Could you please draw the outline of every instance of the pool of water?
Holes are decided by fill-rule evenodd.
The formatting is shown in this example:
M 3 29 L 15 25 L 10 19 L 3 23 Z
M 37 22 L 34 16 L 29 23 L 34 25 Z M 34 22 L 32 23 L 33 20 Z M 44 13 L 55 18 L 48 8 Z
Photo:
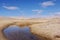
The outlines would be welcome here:
M 11 27 L 13 26 L 10 27 L 5 29 L 4 32 L 7 38 L 9 38 L 9 40 L 37 40 L 37 38 L 33 35 L 31 33 L 28 27 L 21 28 L 17 26 Z

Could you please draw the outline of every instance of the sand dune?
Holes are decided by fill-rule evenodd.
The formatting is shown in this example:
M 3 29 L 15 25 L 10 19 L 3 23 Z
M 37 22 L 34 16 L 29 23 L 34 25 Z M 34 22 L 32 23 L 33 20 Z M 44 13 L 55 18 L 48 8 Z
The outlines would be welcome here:
M 30 26 L 31 32 L 36 35 L 42 38 L 42 40 L 60 40 L 60 21 L 57 19 L 50 19 L 52 20 L 44 23 L 37 24 Z
M 40 40 L 60 40 L 60 18 L 49 18 L 51 19 L 47 18 L 48 19 L 44 18 L 40 19 L 42 18 L 32 18 L 28 19 L 22 18 L 23 19 L 10 18 L 6 18 L 2 17 L 1 19 L 0 17 L 0 40 L 8 40 L 4 35 L 3 30 L 11 25 L 16 25 L 21 27 L 28 26 L 33 34 L 34 34 L 40 38 L 42 39 Z

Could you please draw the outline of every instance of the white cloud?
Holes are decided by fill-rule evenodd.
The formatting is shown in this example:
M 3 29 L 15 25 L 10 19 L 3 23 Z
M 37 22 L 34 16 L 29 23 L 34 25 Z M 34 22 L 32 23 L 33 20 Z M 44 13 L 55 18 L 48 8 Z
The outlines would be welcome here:
M 60 12 L 52 12 L 54 13 L 49 13 L 51 14 L 47 16 L 51 17 L 60 17 Z
M 35 14 L 31 16 L 34 17 L 40 17 L 40 16 L 43 11 L 44 10 L 33 10 L 31 11 L 36 13 Z
M 40 13 L 44 10 L 33 10 L 31 11 L 38 13 Z
M 55 12 L 55 16 L 60 16 L 60 12 Z
M 45 1 L 47 2 L 42 2 L 41 5 L 43 7 L 54 6 L 56 4 L 52 1 Z
M 15 10 L 19 8 L 15 6 L 14 6 L 1 6 L 4 8 L 10 10 Z

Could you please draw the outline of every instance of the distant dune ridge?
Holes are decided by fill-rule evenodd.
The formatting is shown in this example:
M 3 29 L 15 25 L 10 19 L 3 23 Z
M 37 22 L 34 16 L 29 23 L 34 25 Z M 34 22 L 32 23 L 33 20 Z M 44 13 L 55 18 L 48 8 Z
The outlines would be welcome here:
M 42 38 L 39 40 L 60 40 L 60 18 L 59 17 L 47 18 L 26 18 L 28 19 L 23 18 L 19 19 L 21 18 L 16 18 L 4 17 L 0 17 L 0 40 L 7 40 L 9 39 L 5 37 L 3 31 L 3 30 L 11 25 L 16 25 L 21 27 L 28 26 L 29 27 L 31 32 L 40 38 Z

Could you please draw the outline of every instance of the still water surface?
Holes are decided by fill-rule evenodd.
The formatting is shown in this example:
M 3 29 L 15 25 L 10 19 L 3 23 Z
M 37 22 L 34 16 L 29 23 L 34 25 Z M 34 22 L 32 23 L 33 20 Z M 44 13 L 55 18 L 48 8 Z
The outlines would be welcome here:
M 10 27 L 4 30 L 4 32 L 8 39 L 9 38 L 11 40 L 37 40 L 37 38 L 33 35 L 31 33 L 28 27 L 21 28 L 17 26 L 13 26 L 15 27 L 10 26 Z

